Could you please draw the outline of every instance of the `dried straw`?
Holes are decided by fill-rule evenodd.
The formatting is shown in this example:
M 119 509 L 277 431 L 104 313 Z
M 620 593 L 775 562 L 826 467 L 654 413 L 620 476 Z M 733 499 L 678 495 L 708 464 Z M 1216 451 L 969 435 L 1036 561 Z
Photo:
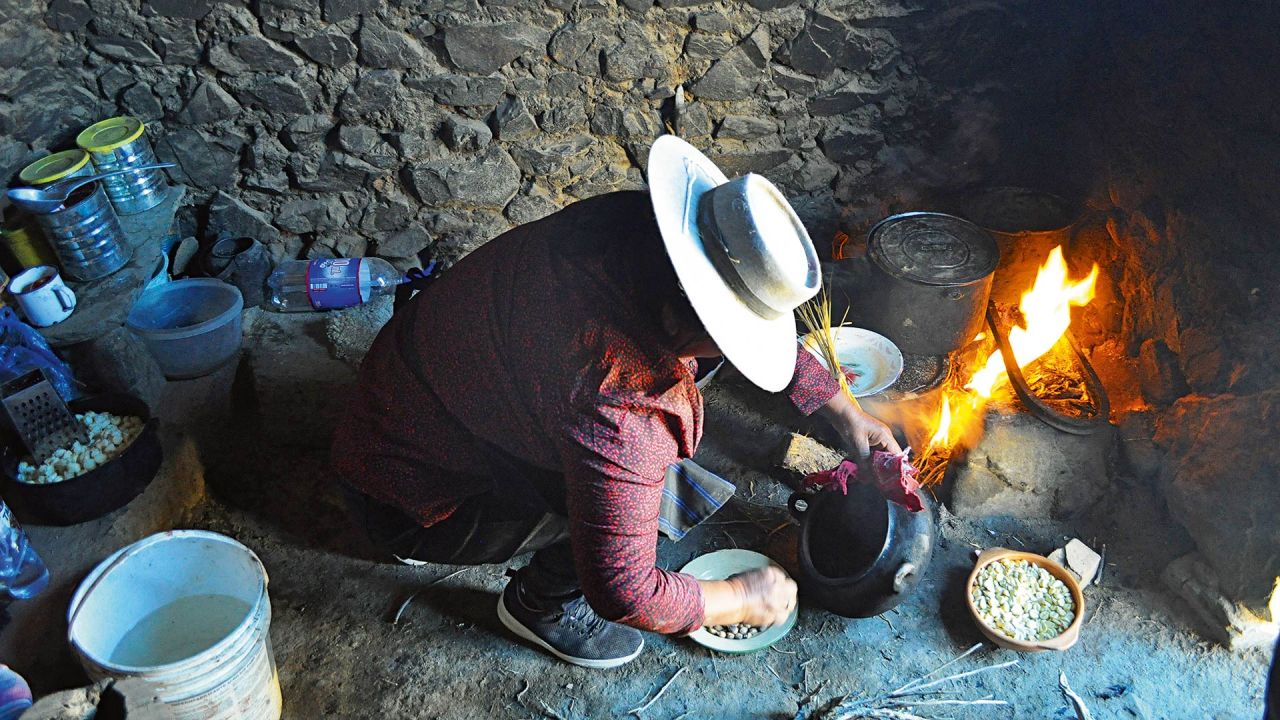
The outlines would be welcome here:
M 798 308 L 800 318 L 818 351 L 825 361 L 828 369 L 854 407 L 860 410 L 861 406 L 852 391 L 839 360 L 833 328 L 845 325 L 845 318 L 837 325 L 832 322 L 832 307 L 830 293 L 825 288 L 818 297 L 807 302 Z

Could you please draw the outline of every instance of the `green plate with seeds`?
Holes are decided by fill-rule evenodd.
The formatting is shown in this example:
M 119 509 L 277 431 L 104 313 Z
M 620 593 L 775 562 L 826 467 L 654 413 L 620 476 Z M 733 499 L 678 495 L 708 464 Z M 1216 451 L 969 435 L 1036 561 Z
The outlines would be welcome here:
M 692 560 L 679 570 L 701 580 L 723 580 L 735 574 L 776 564 L 765 555 L 748 550 L 726 549 L 704 554 Z M 753 637 L 742 639 L 734 639 L 714 636 L 703 627 L 687 636 L 698 644 L 718 652 L 737 654 L 751 653 L 771 646 L 786 636 L 795 625 L 798 615 L 797 607 L 783 623 L 764 629 Z

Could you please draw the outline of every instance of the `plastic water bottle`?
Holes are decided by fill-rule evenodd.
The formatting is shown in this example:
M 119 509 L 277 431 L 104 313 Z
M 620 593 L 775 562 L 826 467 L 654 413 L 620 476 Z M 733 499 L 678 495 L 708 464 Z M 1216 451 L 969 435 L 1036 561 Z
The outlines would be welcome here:
M 14 599 L 25 599 L 33 597 L 45 589 L 49 580 L 49 571 L 30 543 L 27 535 L 17 522 L 8 506 L 0 499 L 0 588 Z
M 344 308 L 359 305 L 374 297 L 394 295 L 396 287 L 405 279 L 388 261 L 378 258 L 337 258 L 339 259 L 299 260 L 287 261 L 278 265 L 267 280 L 268 292 L 266 307 L 279 312 L 295 312 Z

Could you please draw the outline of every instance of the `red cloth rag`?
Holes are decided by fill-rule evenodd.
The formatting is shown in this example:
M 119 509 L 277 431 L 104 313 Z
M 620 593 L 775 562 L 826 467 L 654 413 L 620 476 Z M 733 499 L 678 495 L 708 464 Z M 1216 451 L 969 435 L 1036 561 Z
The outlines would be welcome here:
M 803 483 L 804 489 L 838 489 L 842 494 L 846 494 L 849 481 L 874 485 L 884 497 L 905 507 L 912 512 L 923 510 L 923 504 L 919 495 L 918 470 L 911 465 L 905 453 L 898 455 L 882 451 L 873 451 L 871 458 L 871 466 L 875 477 L 868 479 L 859 478 L 858 467 L 854 461 L 846 459 L 834 469 L 809 475 Z

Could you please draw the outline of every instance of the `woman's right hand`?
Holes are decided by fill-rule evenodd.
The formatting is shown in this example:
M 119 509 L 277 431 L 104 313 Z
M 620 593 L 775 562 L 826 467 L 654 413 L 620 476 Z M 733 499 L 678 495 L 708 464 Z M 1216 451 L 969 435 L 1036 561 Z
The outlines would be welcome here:
M 742 601 L 744 616 L 740 622 L 759 627 L 765 627 L 780 624 L 786 620 L 794 609 L 797 601 L 797 585 L 777 565 L 750 571 L 731 576 L 728 581 L 737 585 Z
M 784 622 L 797 605 L 797 585 L 778 566 L 770 566 L 765 568 L 740 573 L 720 581 L 699 581 L 702 586 L 704 601 L 704 626 L 743 623 L 763 628 Z

